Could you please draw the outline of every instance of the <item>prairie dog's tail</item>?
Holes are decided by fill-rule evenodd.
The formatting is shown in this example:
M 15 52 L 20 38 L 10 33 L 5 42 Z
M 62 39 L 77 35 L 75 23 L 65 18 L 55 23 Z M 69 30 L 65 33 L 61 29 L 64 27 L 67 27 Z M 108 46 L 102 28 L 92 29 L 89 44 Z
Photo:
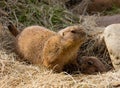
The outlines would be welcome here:
M 21 31 L 18 31 L 16 27 L 10 22 L 8 26 L 9 31 L 13 34 L 12 35 L 16 37 L 20 32 Z

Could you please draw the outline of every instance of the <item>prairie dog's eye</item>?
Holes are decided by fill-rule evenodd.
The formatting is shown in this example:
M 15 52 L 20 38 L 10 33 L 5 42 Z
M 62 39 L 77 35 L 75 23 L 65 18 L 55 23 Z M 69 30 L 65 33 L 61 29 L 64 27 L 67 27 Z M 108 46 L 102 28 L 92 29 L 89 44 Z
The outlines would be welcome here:
M 87 64 L 89 65 L 93 65 L 94 64 L 93 61 L 88 61 Z
M 76 31 L 74 30 L 72 30 L 71 33 L 76 33 Z

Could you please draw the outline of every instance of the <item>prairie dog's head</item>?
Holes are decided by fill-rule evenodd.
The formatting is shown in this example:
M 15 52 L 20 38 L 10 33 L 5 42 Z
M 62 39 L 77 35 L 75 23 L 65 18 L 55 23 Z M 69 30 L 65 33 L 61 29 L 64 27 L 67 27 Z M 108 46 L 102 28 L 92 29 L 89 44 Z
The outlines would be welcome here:
M 80 61 L 79 62 L 82 74 L 83 73 L 88 74 L 92 74 L 98 72 L 105 72 L 106 70 L 105 66 L 98 58 L 94 57 L 90 56 L 92 57 L 84 56 L 80 59 Z
M 87 38 L 85 30 L 82 26 L 80 26 L 74 25 L 76 26 L 72 26 L 66 27 L 66 28 L 59 31 L 58 34 L 59 34 L 65 39 L 70 39 L 74 41 L 75 42 L 84 42 L 86 39 Z

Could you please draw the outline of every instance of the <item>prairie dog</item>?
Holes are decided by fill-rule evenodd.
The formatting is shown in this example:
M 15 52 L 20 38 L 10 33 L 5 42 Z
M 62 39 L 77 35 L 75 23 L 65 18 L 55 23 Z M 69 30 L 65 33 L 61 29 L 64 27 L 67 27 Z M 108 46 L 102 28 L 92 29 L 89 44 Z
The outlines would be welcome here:
M 31 26 L 26 28 L 16 37 L 16 43 L 15 41 L 16 46 L 16 50 L 20 56 L 24 59 L 29 61 L 30 62 L 34 64 L 41 65 L 42 65 L 50 69 L 52 69 L 57 72 L 61 72 L 63 69 L 65 64 L 72 63 L 78 64 L 76 62 L 77 53 L 81 45 L 86 39 L 86 34 L 83 27 L 81 26 L 70 26 L 63 29 L 58 32 L 57 33 L 50 30 L 46 28 L 39 26 Z
M 90 56 L 84 56 L 82 57 L 81 57 L 80 61 L 81 73 L 89 74 L 93 74 L 97 72 L 105 72 L 108 70 L 104 67 L 106 66 L 97 58 L 92 56 L 88 57 Z

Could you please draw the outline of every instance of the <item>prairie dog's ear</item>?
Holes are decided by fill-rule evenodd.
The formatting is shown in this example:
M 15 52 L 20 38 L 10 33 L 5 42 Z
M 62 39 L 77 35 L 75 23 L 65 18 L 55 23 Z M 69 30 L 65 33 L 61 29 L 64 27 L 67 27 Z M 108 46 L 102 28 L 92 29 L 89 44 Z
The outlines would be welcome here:
M 64 36 L 64 32 L 63 33 L 62 31 L 61 36 Z
M 64 31 L 59 31 L 58 34 L 61 34 L 59 35 L 64 36 Z

